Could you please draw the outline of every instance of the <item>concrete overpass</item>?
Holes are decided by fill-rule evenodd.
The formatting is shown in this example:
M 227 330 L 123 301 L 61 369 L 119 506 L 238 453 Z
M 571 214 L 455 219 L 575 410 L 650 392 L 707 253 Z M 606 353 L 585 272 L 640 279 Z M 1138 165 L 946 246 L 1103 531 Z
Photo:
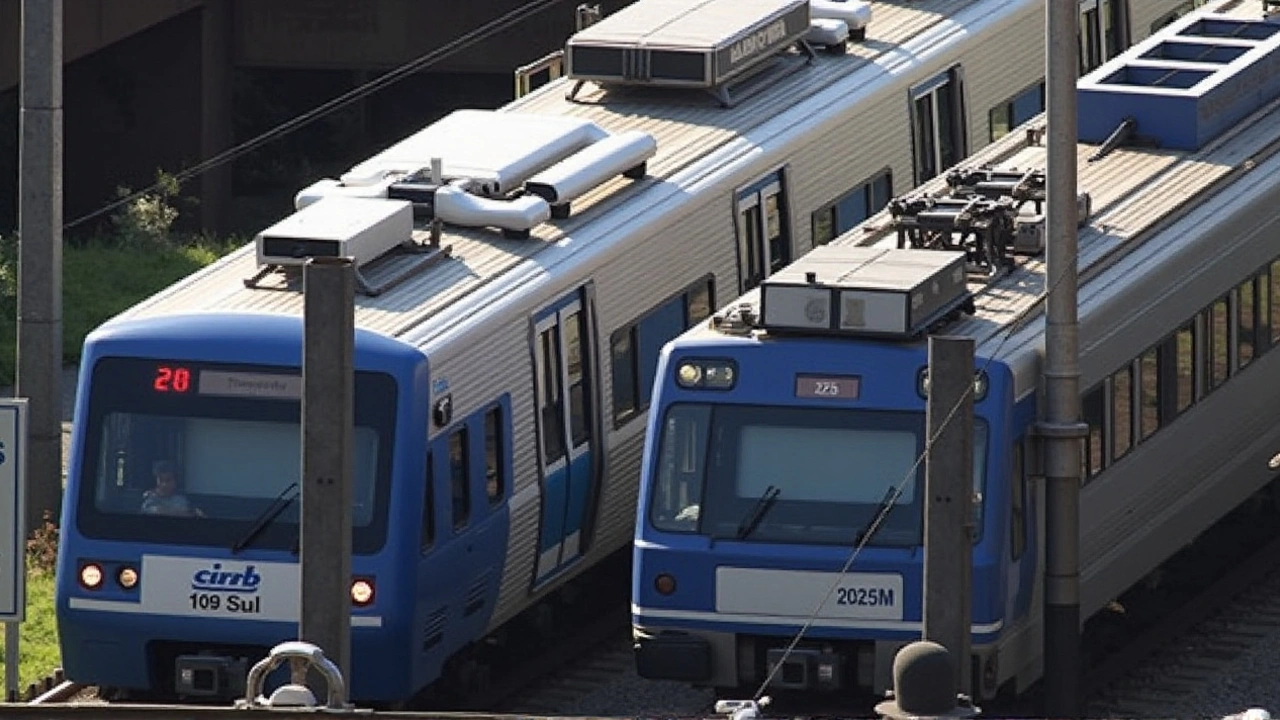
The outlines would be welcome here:
M 487 23 L 526 6 L 546 6 L 511 27 L 430 67 L 431 73 L 504 74 L 561 46 L 574 29 L 574 7 L 582 0 L 64 0 L 65 216 L 69 221 L 111 199 L 115 186 L 142 187 L 150 184 L 158 167 L 171 172 L 190 166 L 232 145 L 232 70 L 336 70 L 375 74 L 411 61 Z M 17 83 L 20 77 L 20 0 L 0 0 L 0 167 L 16 167 Z M 229 173 L 213 172 L 202 180 L 200 211 L 208 228 L 216 229 L 229 195 Z M 16 224 L 16 178 L 0 176 L 0 233 Z M 607 14 L 631 0 L 594 0 Z

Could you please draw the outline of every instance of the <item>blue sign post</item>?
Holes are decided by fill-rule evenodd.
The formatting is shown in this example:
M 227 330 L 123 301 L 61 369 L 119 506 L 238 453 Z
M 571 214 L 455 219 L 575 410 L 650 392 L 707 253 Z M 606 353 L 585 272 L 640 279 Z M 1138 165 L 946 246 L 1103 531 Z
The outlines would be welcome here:
M 25 618 L 26 597 L 25 592 L 25 525 L 27 402 L 25 398 L 0 400 L 0 522 L 7 517 L 10 530 L 1 534 L 3 538 L 0 542 L 0 622 L 5 622 L 5 674 L 6 696 L 11 696 L 17 692 L 19 680 L 18 672 L 19 658 L 18 637 L 20 624 Z

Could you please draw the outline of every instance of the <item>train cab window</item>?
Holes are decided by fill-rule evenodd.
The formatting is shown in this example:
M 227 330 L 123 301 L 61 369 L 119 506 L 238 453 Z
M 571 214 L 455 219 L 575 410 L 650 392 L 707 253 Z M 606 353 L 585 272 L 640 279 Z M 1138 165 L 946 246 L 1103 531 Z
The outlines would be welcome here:
M 1180 414 L 1192 405 L 1195 399 L 1196 347 L 1194 328 L 1194 322 L 1188 322 L 1175 333 L 1174 340 L 1176 351 L 1176 398 L 1175 407 L 1176 413 Z
M 1080 74 L 1084 75 L 1100 66 L 1108 60 L 1118 55 L 1128 47 L 1129 42 L 1128 13 L 1127 0 L 1080 0 L 1079 45 Z
M 851 229 L 885 207 L 892 197 L 892 179 L 891 170 L 888 169 L 861 183 L 825 207 L 815 212 L 812 217 L 812 241 L 814 246 L 826 244 L 841 234 Z
M 937 175 L 954 165 L 967 155 L 966 131 L 963 108 L 963 92 L 960 68 L 956 66 L 912 88 L 909 93 L 914 157 L 915 179 L 917 185 Z
M 1021 558 L 1026 546 L 1025 488 L 1026 484 L 1026 474 L 1023 448 L 1025 441 L 1019 441 L 1013 445 L 1013 466 L 1010 478 L 1011 499 L 1010 508 L 1010 541 L 1011 559 L 1016 561 Z
M 452 504 L 452 519 L 455 530 L 467 524 L 470 513 L 469 466 L 467 429 L 464 427 L 454 431 L 448 438 L 450 483 Z
M 1104 399 L 1104 386 L 1100 385 L 1087 392 L 1082 398 L 1082 413 L 1084 422 L 1088 425 L 1088 433 L 1083 444 L 1085 477 L 1089 479 L 1099 474 L 1104 467 L 1105 450 Z
M 424 553 L 434 544 L 435 524 L 435 519 L 434 515 L 435 505 L 433 494 L 434 485 L 433 458 L 428 454 L 426 461 L 426 469 L 424 481 L 424 491 L 420 545 L 421 549 Z
M 1162 420 L 1161 400 L 1167 386 L 1160 371 L 1160 346 L 1153 346 L 1143 353 L 1138 362 L 1139 420 L 1138 432 L 1140 441 L 1146 439 L 1158 430 Z
M 485 415 L 485 459 L 486 481 L 486 496 L 491 504 L 496 504 L 504 498 L 506 491 L 506 480 L 503 473 L 502 456 L 503 439 L 502 434 L 502 409 L 497 406 L 487 411 Z
M 1226 297 L 1221 297 L 1213 302 L 1208 311 L 1208 317 L 1209 385 L 1209 390 L 1215 389 L 1225 382 L 1229 376 L 1230 336 L 1228 305 Z
M 791 261 L 790 222 L 786 200 L 786 185 L 783 172 L 779 170 L 738 191 L 735 195 L 735 223 L 737 235 L 740 290 L 744 292 L 757 286 L 767 276 L 782 269 Z
M 1237 330 L 1236 334 L 1237 362 L 1237 368 L 1244 368 L 1252 361 L 1256 353 L 1257 324 L 1258 319 L 1257 304 L 1258 293 L 1256 289 L 1260 282 L 1260 278 L 1252 277 L 1236 288 L 1235 296 L 1237 309 Z
M 1036 84 L 992 108 L 989 112 L 989 137 L 992 142 L 1004 136 L 1017 127 L 1044 111 L 1045 107 L 1045 83 L 1041 81 Z

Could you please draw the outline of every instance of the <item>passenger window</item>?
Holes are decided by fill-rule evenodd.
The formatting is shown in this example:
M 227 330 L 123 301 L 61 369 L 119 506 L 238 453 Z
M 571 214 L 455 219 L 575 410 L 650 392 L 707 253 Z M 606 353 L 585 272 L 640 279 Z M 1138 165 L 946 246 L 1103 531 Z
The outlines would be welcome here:
M 1132 366 L 1125 366 L 1112 375 L 1112 411 L 1111 415 L 1112 461 L 1116 461 L 1123 457 L 1130 450 L 1133 436 L 1132 432 L 1134 425 L 1132 397 L 1133 397 Z
M 1196 349 L 1194 327 L 1193 322 L 1189 322 L 1176 332 L 1177 393 L 1176 410 L 1179 415 L 1193 404 L 1195 397 L 1195 367 Z
M 1139 439 L 1144 440 L 1151 436 L 1159 427 L 1161 423 L 1160 398 L 1165 390 L 1159 374 L 1158 346 L 1148 349 L 1139 359 L 1139 387 L 1140 409 Z
M 1010 479 L 1011 485 L 1011 526 L 1010 530 L 1011 550 L 1011 558 L 1016 561 L 1022 556 L 1026 545 L 1025 489 L 1026 476 L 1023 448 L 1024 442 L 1020 441 L 1014 444 L 1013 471 Z
M 449 438 L 449 461 L 452 497 L 452 517 L 455 530 L 465 526 L 469 518 L 470 508 L 469 485 L 468 481 L 469 473 L 467 431 L 465 427 L 453 432 Z
M 966 131 L 962 109 L 962 91 L 958 66 L 933 77 L 910 90 L 916 185 L 922 183 L 954 165 L 966 156 Z
M 485 446 L 486 490 L 487 498 L 491 504 L 495 504 L 502 500 L 505 495 L 505 480 L 503 476 L 501 459 L 502 445 L 501 407 L 496 407 L 489 410 L 485 416 Z
M 1271 262 L 1270 271 L 1269 296 L 1271 342 L 1272 346 L 1280 345 L 1280 260 Z
M 434 508 L 433 489 L 434 485 L 433 478 L 433 458 L 429 454 L 426 459 L 426 469 L 424 483 L 424 493 L 422 517 L 421 538 L 420 544 L 422 552 L 426 552 L 434 543 Z
M 1229 354 L 1230 350 L 1229 335 L 1228 304 L 1225 297 L 1215 300 L 1210 309 L 1209 315 L 1210 357 L 1209 365 L 1210 371 L 1210 390 L 1215 389 L 1225 382 L 1229 373 Z
M 1084 421 L 1088 426 L 1088 434 L 1085 440 L 1085 458 L 1086 478 L 1092 478 L 1101 472 L 1104 466 L 1105 449 L 1104 414 L 1105 407 L 1103 385 L 1099 385 L 1084 395 L 1082 399 L 1082 412 Z
M 1251 277 L 1237 288 L 1237 347 L 1238 367 L 1243 368 L 1251 362 L 1255 355 L 1256 319 L 1256 278 Z

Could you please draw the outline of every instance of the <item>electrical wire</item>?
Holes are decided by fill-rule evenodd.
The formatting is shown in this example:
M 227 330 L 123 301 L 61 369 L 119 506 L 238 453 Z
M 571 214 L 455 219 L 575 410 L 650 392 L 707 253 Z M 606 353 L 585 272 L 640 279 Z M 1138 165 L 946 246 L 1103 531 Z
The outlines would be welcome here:
M 413 73 L 425 69 L 482 40 L 564 0 L 535 0 L 521 6 L 462 35 L 449 42 L 393 69 L 310 110 L 294 117 L 244 142 L 227 149 L 191 167 L 175 173 L 170 177 L 181 183 L 242 156 L 264 145 L 301 128 L 331 113 L 390 85 Z M 156 182 L 150 186 L 117 199 L 64 225 L 64 231 L 86 223 L 159 189 L 162 183 Z

